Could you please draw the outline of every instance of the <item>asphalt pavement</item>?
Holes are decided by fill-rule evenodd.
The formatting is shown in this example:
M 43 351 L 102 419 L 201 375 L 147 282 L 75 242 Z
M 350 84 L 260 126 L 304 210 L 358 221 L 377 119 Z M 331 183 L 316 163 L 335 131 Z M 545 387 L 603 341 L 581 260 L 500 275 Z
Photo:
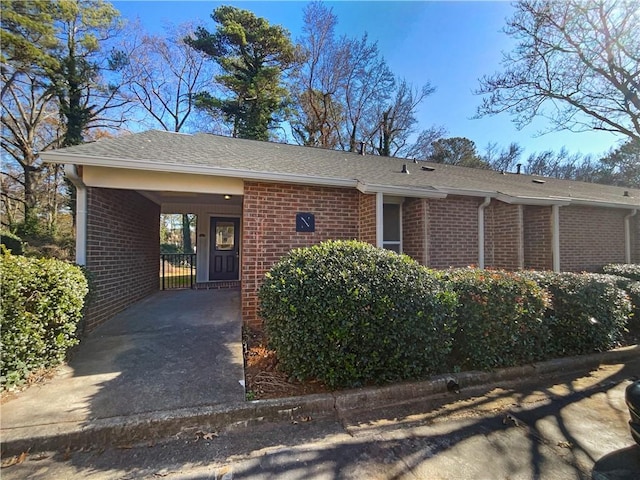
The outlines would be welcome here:
M 250 416 L 216 429 L 209 428 L 210 424 L 190 424 L 171 436 L 108 446 L 76 445 L 51 451 L 28 453 L 3 459 L 3 463 L 20 462 L 2 469 L 2 480 L 29 478 L 38 479 L 195 479 L 443 479 L 558 479 L 630 480 L 640 478 L 640 448 L 634 444 L 628 430 L 628 415 L 624 401 L 624 388 L 640 374 L 640 358 L 636 349 L 622 361 L 602 362 L 594 368 L 567 361 L 564 368 L 545 375 L 532 375 L 509 379 L 494 375 L 492 384 L 462 385 L 461 393 L 438 393 L 404 401 L 366 402 L 366 408 L 340 408 L 337 402 L 331 414 L 312 416 L 307 409 L 291 409 L 279 419 Z

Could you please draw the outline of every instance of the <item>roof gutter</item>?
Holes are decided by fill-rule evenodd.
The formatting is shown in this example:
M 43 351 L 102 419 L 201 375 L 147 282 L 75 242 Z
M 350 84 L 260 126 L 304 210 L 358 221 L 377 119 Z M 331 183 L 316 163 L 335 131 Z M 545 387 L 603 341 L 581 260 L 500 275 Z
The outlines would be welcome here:
M 635 216 L 639 210 L 633 209 L 629 214 L 624 217 L 625 242 L 625 263 L 629 264 L 632 263 L 631 246 L 631 231 L 630 224 L 631 218 Z M 637 240 L 640 241 L 640 239 Z
M 66 164 L 64 168 L 66 175 L 76 188 L 76 264 L 86 266 L 86 260 L 87 218 L 87 189 L 78 172 L 76 165 L 70 164 Z
M 377 184 L 370 184 L 358 181 L 356 187 L 363 194 L 380 193 L 386 195 L 419 198 L 427 198 L 442 199 L 447 197 L 446 193 L 428 187 L 424 188 L 393 186 Z
M 553 205 L 565 206 L 572 203 L 572 199 L 565 197 L 539 197 L 517 196 L 510 195 L 502 193 L 498 193 L 495 198 L 498 200 L 508 204 L 523 205 L 552 206 Z

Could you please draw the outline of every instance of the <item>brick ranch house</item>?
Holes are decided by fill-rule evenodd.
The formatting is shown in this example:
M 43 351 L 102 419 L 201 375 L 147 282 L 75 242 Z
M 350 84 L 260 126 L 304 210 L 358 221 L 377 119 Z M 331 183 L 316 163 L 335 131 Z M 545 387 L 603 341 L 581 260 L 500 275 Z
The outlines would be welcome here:
M 639 263 L 640 259 L 640 190 L 391 158 L 202 134 L 189 135 L 160 131 L 149 131 L 43 153 L 44 161 L 63 164 L 68 176 L 77 187 L 77 262 L 92 272 L 96 293 L 85 320 L 89 330 L 136 301 L 158 290 L 159 268 L 159 218 L 161 213 L 197 213 L 197 284 L 209 286 L 240 286 L 243 323 L 259 327 L 257 291 L 266 271 L 290 249 L 333 239 L 356 239 L 404 253 L 429 267 L 442 268 L 475 265 L 482 268 L 593 271 L 608 263 Z

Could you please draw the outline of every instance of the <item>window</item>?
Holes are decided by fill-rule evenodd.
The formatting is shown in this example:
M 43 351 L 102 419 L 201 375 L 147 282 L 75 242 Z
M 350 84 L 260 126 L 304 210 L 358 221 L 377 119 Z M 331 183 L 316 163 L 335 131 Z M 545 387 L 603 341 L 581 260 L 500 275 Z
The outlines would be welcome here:
M 401 209 L 401 203 L 383 203 L 383 248 L 391 250 L 401 254 L 402 248 Z
M 234 223 L 230 222 L 218 221 L 216 224 L 215 240 L 216 238 L 215 248 L 216 250 L 225 251 L 234 249 L 234 235 L 235 237 L 234 228 Z

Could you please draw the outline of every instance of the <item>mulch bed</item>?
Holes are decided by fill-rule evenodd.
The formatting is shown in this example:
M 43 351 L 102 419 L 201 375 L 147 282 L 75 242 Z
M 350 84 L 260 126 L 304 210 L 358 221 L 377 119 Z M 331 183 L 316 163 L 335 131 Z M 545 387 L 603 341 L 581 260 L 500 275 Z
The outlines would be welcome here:
M 328 388 L 318 381 L 299 382 L 291 378 L 286 374 L 278 370 L 276 352 L 267 347 L 266 340 L 262 334 L 255 332 L 245 332 L 243 336 L 243 343 L 247 400 L 279 398 L 329 392 Z

